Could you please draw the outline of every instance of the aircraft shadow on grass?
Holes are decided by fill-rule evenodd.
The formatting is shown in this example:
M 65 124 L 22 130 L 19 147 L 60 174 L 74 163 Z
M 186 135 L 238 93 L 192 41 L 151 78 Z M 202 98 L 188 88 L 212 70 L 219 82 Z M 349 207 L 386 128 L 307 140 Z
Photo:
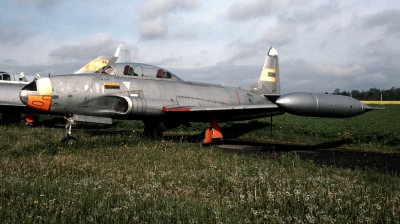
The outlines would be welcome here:
M 257 120 L 254 120 L 247 123 L 235 123 L 226 125 L 220 129 L 229 133 L 229 135 L 225 135 L 225 140 L 216 145 L 221 149 L 226 152 L 272 159 L 280 159 L 282 155 L 292 152 L 297 154 L 302 161 L 311 161 L 316 165 L 323 167 L 335 167 L 349 169 L 374 170 L 378 172 L 398 175 L 400 170 L 400 154 L 358 151 L 344 148 L 343 146 L 352 142 L 352 140 L 348 139 L 334 141 L 330 141 L 313 145 L 281 143 L 272 143 L 242 140 L 234 139 L 252 131 L 266 129 L 265 135 L 269 135 L 270 131 L 266 127 L 270 127 L 270 123 Z M 191 136 L 188 135 L 184 136 L 167 136 L 163 138 L 178 142 L 183 140 L 195 143 L 204 136 L 200 134 Z
M 384 153 L 360 151 L 343 148 L 340 147 L 352 141 L 350 140 L 346 140 L 332 141 L 314 145 L 291 144 L 279 143 L 267 143 L 229 139 L 219 146 L 223 151 L 234 153 L 243 154 L 251 156 L 259 156 L 265 158 L 280 159 L 282 155 L 290 153 L 296 153 L 301 161 L 312 161 L 313 164 L 323 167 L 333 167 L 356 170 L 356 169 L 367 170 L 373 170 L 382 173 L 396 175 L 400 175 L 400 164 L 397 162 L 400 161 L 400 154 L 396 153 Z

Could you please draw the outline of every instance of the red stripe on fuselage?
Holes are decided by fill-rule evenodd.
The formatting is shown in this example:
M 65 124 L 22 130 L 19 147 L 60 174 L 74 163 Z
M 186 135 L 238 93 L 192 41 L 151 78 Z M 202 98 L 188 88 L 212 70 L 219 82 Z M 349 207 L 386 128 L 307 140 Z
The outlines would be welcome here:
M 191 110 L 191 108 L 169 108 L 163 107 L 162 111 L 163 113 L 168 112 L 190 112 Z

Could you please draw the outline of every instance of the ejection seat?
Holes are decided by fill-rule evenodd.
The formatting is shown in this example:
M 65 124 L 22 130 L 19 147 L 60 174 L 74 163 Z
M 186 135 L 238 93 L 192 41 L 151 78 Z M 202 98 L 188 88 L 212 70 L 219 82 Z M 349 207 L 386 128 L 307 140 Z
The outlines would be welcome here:
M 130 76 L 134 75 L 133 72 L 133 68 L 131 66 L 127 65 L 124 67 L 124 69 L 123 74 L 126 75 Z

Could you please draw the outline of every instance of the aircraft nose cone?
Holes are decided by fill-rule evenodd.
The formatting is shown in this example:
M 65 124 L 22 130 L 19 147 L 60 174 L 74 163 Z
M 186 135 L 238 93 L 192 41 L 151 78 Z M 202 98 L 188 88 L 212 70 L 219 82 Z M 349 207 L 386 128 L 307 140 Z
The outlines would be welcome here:
M 21 102 L 27 105 L 28 99 L 29 94 L 37 92 L 37 86 L 35 80 L 24 87 L 22 89 L 20 93 L 20 98 Z
M 23 88 L 22 89 L 20 93 L 20 98 L 21 102 L 28 106 L 28 107 L 36 110 L 43 111 L 47 112 L 49 110 L 52 98 L 52 87 L 51 82 L 49 78 L 43 78 L 45 79 L 40 79 L 32 82 Z
M 21 90 L 20 95 L 20 99 L 22 103 L 26 105 L 28 100 L 28 98 L 27 91 L 25 90 Z

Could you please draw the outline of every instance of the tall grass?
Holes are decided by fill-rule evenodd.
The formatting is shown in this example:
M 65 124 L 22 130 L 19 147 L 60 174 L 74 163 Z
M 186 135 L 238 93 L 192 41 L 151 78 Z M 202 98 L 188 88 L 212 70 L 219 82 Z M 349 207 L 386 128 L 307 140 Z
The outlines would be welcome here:
M 400 181 L 398 177 L 371 171 L 340 169 L 316 166 L 311 162 L 302 162 L 295 153 L 285 154 L 277 159 L 264 159 L 256 157 L 223 152 L 214 147 L 200 148 L 198 143 L 176 140 L 154 140 L 142 137 L 134 133 L 116 134 L 90 134 L 83 132 L 75 132 L 79 140 L 75 145 L 64 144 L 59 141 L 64 134 L 64 130 L 39 128 L 29 129 L 22 127 L 0 127 L 0 159 L 0 215 L 2 223 L 62 223 L 112 223 L 291 223 L 295 222 L 316 223 L 340 222 L 347 223 L 396 223 L 400 222 Z

